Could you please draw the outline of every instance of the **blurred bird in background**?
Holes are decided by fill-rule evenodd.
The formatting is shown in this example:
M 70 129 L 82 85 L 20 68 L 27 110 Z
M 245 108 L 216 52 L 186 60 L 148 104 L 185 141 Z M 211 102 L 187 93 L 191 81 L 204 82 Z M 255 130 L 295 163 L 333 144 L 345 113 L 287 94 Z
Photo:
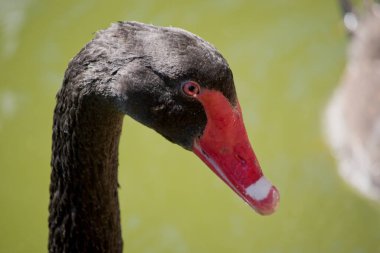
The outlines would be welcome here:
M 325 127 L 327 138 L 338 164 L 338 170 L 343 179 L 365 196 L 371 199 L 380 201 L 380 5 L 371 1 L 364 1 L 362 9 L 354 9 L 351 2 L 347 0 L 340 0 L 344 23 L 350 40 L 346 67 L 340 83 L 328 104 L 325 117 Z

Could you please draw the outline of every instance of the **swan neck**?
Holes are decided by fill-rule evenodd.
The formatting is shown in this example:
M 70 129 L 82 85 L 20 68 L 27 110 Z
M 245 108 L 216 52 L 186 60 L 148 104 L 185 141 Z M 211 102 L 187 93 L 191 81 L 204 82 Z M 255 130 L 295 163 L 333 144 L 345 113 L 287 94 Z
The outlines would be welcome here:
M 57 105 L 54 113 L 51 173 L 49 216 L 49 252 L 122 252 L 122 245 L 118 196 L 118 182 L 117 178 L 118 156 L 118 147 L 120 136 L 123 116 L 100 98 L 77 94 L 63 87 L 57 96 Z

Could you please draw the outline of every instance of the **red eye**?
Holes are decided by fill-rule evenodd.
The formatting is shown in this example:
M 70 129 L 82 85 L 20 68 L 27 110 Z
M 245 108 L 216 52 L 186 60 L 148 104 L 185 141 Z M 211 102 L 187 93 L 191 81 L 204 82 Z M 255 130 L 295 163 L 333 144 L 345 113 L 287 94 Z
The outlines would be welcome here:
M 185 82 L 182 86 L 182 89 L 185 94 L 192 97 L 196 97 L 200 92 L 200 87 L 198 83 L 191 81 L 187 81 L 189 82 Z

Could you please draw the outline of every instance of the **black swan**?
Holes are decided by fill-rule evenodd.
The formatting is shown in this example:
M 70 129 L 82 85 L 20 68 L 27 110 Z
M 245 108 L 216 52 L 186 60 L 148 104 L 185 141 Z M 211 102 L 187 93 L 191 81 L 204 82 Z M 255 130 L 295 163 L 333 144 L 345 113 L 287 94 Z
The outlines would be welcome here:
M 279 194 L 275 187 L 264 177 L 248 140 L 234 86 L 232 73 L 226 61 L 213 46 L 195 35 L 181 29 L 160 27 L 134 22 L 119 22 L 100 32 L 72 59 L 67 68 L 62 86 L 57 95 L 57 104 L 54 112 L 49 215 L 49 252 L 122 252 L 122 245 L 118 196 L 118 145 L 122 127 L 123 116 L 126 114 L 161 134 L 168 140 L 194 152 L 226 183 L 243 199 L 258 212 L 262 214 L 269 214 L 274 211 L 279 200 Z
M 380 201 L 380 7 L 376 4 L 370 4 L 365 11 L 365 15 L 357 16 L 352 9 L 350 1 L 342 0 L 344 5 L 346 25 L 351 35 L 351 44 L 349 48 L 349 56 L 345 71 L 340 85 L 335 92 L 327 108 L 325 126 L 328 139 L 338 163 L 338 169 L 343 179 L 368 198 Z

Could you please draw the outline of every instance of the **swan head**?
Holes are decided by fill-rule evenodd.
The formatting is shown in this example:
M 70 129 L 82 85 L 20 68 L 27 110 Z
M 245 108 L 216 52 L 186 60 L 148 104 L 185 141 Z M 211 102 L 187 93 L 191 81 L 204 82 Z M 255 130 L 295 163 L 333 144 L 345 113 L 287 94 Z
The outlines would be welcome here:
M 279 202 L 279 195 L 277 189 L 264 177 L 259 164 L 249 142 L 244 125 L 241 111 L 237 98 L 232 73 L 225 59 L 213 46 L 199 37 L 182 29 L 170 27 L 158 27 L 135 22 L 120 22 L 105 30 L 98 32 L 96 36 L 72 61 L 66 76 L 72 79 L 77 79 L 77 85 L 83 86 L 86 93 L 102 98 L 119 112 L 130 116 L 145 125 L 153 129 L 169 140 L 196 154 L 227 184 L 243 199 L 260 214 L 270 214 L 274 212 Z

